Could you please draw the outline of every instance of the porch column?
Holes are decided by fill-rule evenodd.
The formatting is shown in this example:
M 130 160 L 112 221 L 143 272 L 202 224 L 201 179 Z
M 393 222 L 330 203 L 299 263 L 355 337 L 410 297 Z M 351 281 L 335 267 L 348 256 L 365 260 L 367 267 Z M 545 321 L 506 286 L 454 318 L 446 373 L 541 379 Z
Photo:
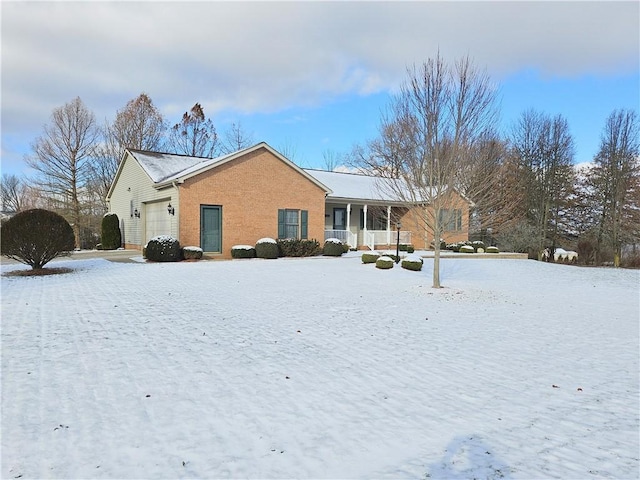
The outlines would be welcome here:
M 367 232 L 367 217 L 368 205 L 365 204 L 363 207 L 364 225 L 363 231 Z
M 391 215 L 391 206 L 387 206 L 387 228 L 386 226 L 387 234 L 387 245 L 391 245 L 391 229 L 390 231 L 391 225 L 390 219 Z
M 350 232 L 350 221 L 351 209 L 351 205 L 349 202 L 346 207 L 346 230 Z

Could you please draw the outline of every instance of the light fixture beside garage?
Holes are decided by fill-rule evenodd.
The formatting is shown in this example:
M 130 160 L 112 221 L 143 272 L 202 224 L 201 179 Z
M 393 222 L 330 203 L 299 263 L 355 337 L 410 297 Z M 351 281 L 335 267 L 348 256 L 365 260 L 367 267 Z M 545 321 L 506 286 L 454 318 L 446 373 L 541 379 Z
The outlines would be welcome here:
M 169 203 L 167 207 L 167 210 L 170 215 L 175 215 L 175 208 Z
M 133 213 L 133 216 L 136 218 L 140 218 L 141 214 L 139 210 L 136 208 Z

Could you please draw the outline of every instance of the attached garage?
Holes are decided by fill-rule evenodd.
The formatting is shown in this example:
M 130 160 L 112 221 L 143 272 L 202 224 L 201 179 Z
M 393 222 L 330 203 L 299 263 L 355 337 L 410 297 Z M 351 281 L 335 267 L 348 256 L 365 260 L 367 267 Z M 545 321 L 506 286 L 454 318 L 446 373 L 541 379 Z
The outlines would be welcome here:
M 166 199 L 164 200 L 146 203 L 144 207 L 145 229 L 145 244 L 154 237 L 160 235 L 171 235 L 171 220 L 172 216 L 167 212 L 167 206 L 170 201 Z

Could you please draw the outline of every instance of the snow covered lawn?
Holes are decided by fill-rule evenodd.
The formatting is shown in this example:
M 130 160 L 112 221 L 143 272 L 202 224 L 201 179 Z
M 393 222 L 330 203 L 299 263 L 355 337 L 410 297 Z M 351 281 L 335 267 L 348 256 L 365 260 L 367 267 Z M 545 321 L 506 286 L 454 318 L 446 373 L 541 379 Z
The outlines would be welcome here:
M 100 259 L 55 261 L 49 265 L 72 267 L 74 272 L 50 277 L 2 277 L 2 419 L 1 478 L 436 478 L 459 479 L 482 478 L 639 478 L 639 271 L 564 266 L 524 260 L 442 259 L 443 290 L 431 289 L 431 259 L 421 272 L 377 269 L 354 258 L 309 258 L 168 263 L 114 263 Z M 17 265 L 2 265 L 2 273 L 24 267 Z

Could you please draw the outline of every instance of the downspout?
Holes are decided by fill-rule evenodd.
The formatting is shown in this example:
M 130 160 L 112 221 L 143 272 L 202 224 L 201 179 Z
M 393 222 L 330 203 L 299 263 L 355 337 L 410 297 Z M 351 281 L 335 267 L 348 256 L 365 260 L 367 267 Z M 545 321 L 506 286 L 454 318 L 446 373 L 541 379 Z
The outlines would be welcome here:
M 177 203 L 176 227 L 176 237 L 179 241 L 180 239 L 180 206 L 179 189 L 178 185 L 183 182 L 173 181 L 172 184 L 175 190 L 175 192 Z

